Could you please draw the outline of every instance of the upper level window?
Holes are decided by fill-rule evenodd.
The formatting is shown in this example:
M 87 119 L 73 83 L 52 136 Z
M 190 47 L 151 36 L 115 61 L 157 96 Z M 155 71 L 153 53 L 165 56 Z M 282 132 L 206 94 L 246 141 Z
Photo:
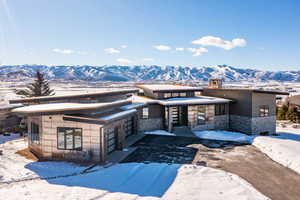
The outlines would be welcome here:
M 164 98 L 170 98 L 172 96 L 171 93 L 164 93 Z
M 269 116 L 269 106 L 267 105 L 263 105 L 259 106 L 259 116 L 261 117 L 265 117 Z
M 82 129 L 80 128 L 74 128 L 58 127 L 57 130 L 57 148 L 63 150 L 82 150 Z
M 215 115 L 225 115 L 226 113 L 225 108 L 225 104 L 216 104 L 215 107 Z
M 186 93 L 182 92 L 184 93 L 180 93 L 180 97 L 186 97 L 187 96 Z
M 34 143 L 39 143 L 40 139 L 39 126 L 38 124 L 31 122 L 31 127 L 30 136 L 30 140 Z
M 144 107 L 142 110 L 142 119 L 148 119 L 149 117 L 149 108 L 148 107 Z
M 179 93 L 172 93 L 172 97 L 179 97 Z

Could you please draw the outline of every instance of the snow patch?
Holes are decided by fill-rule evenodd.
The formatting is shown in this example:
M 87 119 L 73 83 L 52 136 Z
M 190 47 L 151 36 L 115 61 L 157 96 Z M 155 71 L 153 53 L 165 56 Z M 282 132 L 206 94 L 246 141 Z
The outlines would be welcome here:
M 194 134 L 198 137 L 202 139 L 219 140 L 226 141 L 230 141 L 243 143 L 250 144 L 253 138 L 254 137 L 250 136 L 240 133 L 236 132 L 224 131 L 194 131 Z
M 170 136 L 175 136 L 175 134 L 168 132 L 164 130 L 156 130 L 152 131 L 148 131 L 143 134 L 151 135 L 155 135 Z

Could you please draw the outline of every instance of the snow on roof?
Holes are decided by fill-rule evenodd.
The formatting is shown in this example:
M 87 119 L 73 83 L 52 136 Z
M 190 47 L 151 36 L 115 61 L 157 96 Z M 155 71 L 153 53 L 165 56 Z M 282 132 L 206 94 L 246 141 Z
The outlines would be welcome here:
M 135 103 L 157 103 L 160 101 L 157 99 L 153 99 L 145 96 L 141 96 L 133 95 L 132 98 L 132 102 Z
M 110 115 L 98 118 L 99 120 L 103 120 L 108 121 L 113 120 L 124 117 L 124 116 L 137 112 L 137 110 L 135 109 L 131 109 L 133 110 L 128 110 L 120 112 Z
M 120 107 L 122 110 L 127 110 L 139 108 L 144 106 L 148 104 L 144 102 L 145 103 L 134 103 L 130 104 Z
M 0 110 L 7 110 L 16 108 L 24 106 L 21 104 L 0 104 Z
M 159 104 L 164 105 L 182 105 L 199 104 L 212 104 L 223 103 L 227 103 L 231 102 L 231 100 L 222 98 L 211 97 L 203 96 L 199 96 L 201 97 L 196 97 L 178 98 L 171 98 L 159 101 Z
M 142 85 L 137 85 L 137 87 L 144 89 L 148 89 L 154 91 L 163 91 L 178 90 L 182 91 L 183 90 L 197 90 L 201 91 L 203 89 L 201 88 L 189 86 L 178 85 L 170 84 L 144 84 Z
M 34 105 L 21 107 L 19 108 L 13 109 L 12 112 L 23 113 L 31 113 L 50 112 L 56 112 L 78 110 L 83 110 L 98 109 L 103 108 L 109 106 L 125 103 L 130 103 L 130 101 L 126 100 L 120 100 L 122 101 L 118 101 L 107 103 L 85 103 L 87 104 L 81 103 L 60 103 L 44 104 Z

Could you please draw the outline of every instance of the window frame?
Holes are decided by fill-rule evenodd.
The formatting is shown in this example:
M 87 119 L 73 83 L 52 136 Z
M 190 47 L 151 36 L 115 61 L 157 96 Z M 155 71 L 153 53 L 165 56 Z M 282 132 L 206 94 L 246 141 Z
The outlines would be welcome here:
M 82 128 L 66 127 L 57 127 L 57 149 L 60 150 L 69 150 L 82 151 L 83 147 L 83 133 Z M 66 130 L 68 130 L 69 129 L 73 129 L 72 136 L 72 148 L 67 148 L 67 139 L 66 139 L 68 134 L 66 134 Z M 74 134 L 76 129 L 80 129 L 80 133 L 81 139 L 80 147 L 74 148 L 76 147 L 75 144 L 75 137 L 76 135 Z M 64 133 L 64 148 L 61 148 L 59 144 L 59 133 L 62 132 Z M 59 129 L 65 129 L 64 131 L 60 131 Z
M 143 107 L 142 110 L 142 119 L 149 119 L 149 107 Z M 148 111 L 145 111 L 146 110 Z M 148 114 L 145 114 L 146 113 Z
M 260 105 L 259 108 L 259 117 L 269 117 L 270 115 L 270 110 L 269 105 Z
M 215 116 L 226 115 L 226 104 L 215 104 Z

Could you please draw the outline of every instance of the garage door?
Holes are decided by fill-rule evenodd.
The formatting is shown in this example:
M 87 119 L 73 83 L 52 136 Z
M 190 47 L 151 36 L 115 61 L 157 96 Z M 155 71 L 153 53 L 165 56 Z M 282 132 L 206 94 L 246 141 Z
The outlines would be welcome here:
M 133 135 L 134 131 L 133 130 L 133 117 L 128 118 L 126 119 L 124 124 L 125 132 L 125 136 L 126 138 L 131 135 Z
M 117 146 L 117 135 L 118 129 L 114 127 L 112 128 L 107 128 L 105 131 L 107 143 L 107 154 L 109 154 L 115 150 Z

